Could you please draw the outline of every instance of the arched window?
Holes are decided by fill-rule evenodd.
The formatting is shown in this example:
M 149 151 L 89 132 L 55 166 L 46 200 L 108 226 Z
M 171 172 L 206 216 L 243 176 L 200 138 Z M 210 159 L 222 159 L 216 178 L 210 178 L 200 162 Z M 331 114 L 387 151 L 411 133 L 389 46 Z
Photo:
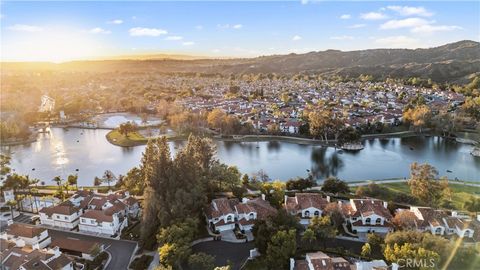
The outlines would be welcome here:
M 376 224 L 379 225 L 381 224 L 381 218 L 377 218 L 376 220 Z
M 227 222 L 231 222 L 232 221 L 232 217 L 233 216 L 229 215 L 227 217 Z
M 320 214 L 320 212 L 319 211 L 315 211 L 314 214 L 314 216 L 319 216 Z
M 365 221 L 366 224 L 370 224 L 371 220 L 370 218 L 367 218 Z
M 304 212 L 304 216 L 306 217 L 310 217 L 310 212 L 308 210 Z
M 254 213 L 250 213 L 249 215 L 249 219 L 254 219 Z
M 441 234 L 441 228 L 437 228 L 435 231 L 436 234 Z

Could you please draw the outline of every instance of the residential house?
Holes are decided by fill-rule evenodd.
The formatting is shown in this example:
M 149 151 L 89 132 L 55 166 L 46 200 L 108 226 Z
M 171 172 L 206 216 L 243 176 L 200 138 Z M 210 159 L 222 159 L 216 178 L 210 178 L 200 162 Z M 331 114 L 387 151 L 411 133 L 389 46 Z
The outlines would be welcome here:
M 72 256 L 79 257 L 88 260 L 92 260 L 100 253 L 105 249 L 104 244 L 90 240 L 58 236 L 60 237 L 55 237 L 52 241 L 51 246 L 55 246 L 59 248 L 63 252 Z
M 214 231 L 220 231 L 233 230 L 235 227 L 235 218 L 236 214 L 234 208 L 235 205 L 239 203 L 237 199 L 220 198 L 218 199 L 214 199 L 207 208 L 205 212 L 207 223 Z
M 46 249 L 32 249 L 24 247 L 19 247 L 6 242 L 2 242 L 2 247 L 0 250 L 0 263 L 1 269 L 12 270 L 73 270 L 74 268 L 73 261 L 59 251 L 57 247 Z
M 307 253 L 305 259 L 300 260 L 296 260 L 292 258 L 290 260 L 290 270 L 348 270 L 352 269 L 352 265 L 345 259 L 341 257 L 331 257 L 320 251 L 312 253 Z
M 51 242 L 51 238 L 48 233 L 47 229 L 30 225 L 18 223 L 13 223 L 6 228 L 5 231 L 0 234 L 0 239 L 15 242 L 16 245 L 20 247 L 28 246 L 34 249 L 41 249 L 47 247 Z
M 391 223 L 392 216 L 387 207 L 387 202 L 376 199 L 350 199 L 349 203 L 338 202 L 340 205 L 347 223 L 351 224 L 352 230 L 353 232 L 366 233 L 378 233 L 385 234 L 392 231 L 393 227 Z
M 307 225 L 310 223 L 310 219 L 314 217 L 322 216 L 324 210 L 326 206 L 330 201 L 330 197 L 323 198 L 322 195 L 317 193 L 296 193 L 294 197 L 285 196 L 284 206 L 287 212 L 300 217 L 300 223 L 303 225 Z
M 72 230 L 78 226 L 79 222 L 79 217 L 82 215 L 83 211 L 82 209 L 74 205 L 70 201 L 66 201 L 58 205 L 47 207 L 42 208 L 39 212 L 40 220 L 41 224 L 57 227 L 65 229 Z
M 269 202 L 265 200 L 265 197 L 262 193 L 262 197 L 251 199 L 244 198 L 241 203 L 234 205 L 235 210 L 237 223 L 240 229 L 246 231 L 251 231 L 256 220 L 264 220 L 270 216 L 274 215 L 278 211 L 273 207 L 271 206 Z

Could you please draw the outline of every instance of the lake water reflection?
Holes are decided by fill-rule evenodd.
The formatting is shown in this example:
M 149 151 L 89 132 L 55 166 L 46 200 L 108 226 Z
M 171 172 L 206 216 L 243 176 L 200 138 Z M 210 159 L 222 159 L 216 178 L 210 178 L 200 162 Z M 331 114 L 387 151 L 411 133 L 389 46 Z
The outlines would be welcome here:
M 451 179 L 457 178 L 467 180 L 480 181 L 480 159 L 469 154 L 473 146 L 461 144 L 438 137 L 411 137 L 410 138 L 376 139 L 364 141 L 365 149 L 358 152 L 340 152 L 334 148 L 275 141 L 265 142 L 231 142 L 217 141 L 217 157 L 225 163 L 238 166 L 243 173 L 256 173 L 262 168 L 271 178 L 285 180 L 297 176 L 305 176 L 310 172 L 320 180 L 331 174 L 350 181 L 357 180 L 408 177 L 410 164 L 415 161 L 420 162 L 427 162 L 435 166 L 441 175 L 447 176 Z M 79 185 L 92 185 L 94 176 L 102 176 L 106 168 L 117 174 L 124 174 L 131 168 L 138 165 L 145 146 L 126 148 L 114 146 L 107 142 L 105 138 L 107 130 L 75 129 L 52 128 L 51 134 L 40 134 L 37 142 L 31 144 L 7 147 L 2 147 L 2 152 L 9 153 L 12 157 L 12 166 L 16 172 L 26 174 L 40 179 L 48 184 L 52 184 L 51 179 L 57 175 L 65 176 L 72 173 L 79 173 Z M 172 153 L 181 147 L 185 142 L 170 142 Z

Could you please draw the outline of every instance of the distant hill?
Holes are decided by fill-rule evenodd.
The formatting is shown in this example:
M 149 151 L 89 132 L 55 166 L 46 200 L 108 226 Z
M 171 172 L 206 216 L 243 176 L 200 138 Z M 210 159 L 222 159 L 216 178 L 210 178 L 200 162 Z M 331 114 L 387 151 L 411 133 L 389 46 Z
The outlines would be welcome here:
M 426 49 L 375 49 L 355 51 L 347 51 L 331 50 L 298 54 L 278 55 L 239 59 L 185 59 L 155 59 L 127 60 L 76 61 L 59 64 L 44 64 L 2 63 L 2 69 L 22 69 L 26 66 L 49 69 L 58 69 L 96 71 L 125 71 L 148 72 L 212 73 L 231 74 L 254 73 L 276 73 L 283 74 L 306 73 L 346 75 L 356 77 L 361 74 L 372 74 L 375 78 L 396 77 L 419 77 L 430 78 L 437 82 L 467 82 L 469 77 L 474 74 L 480 74 L 480 43 L 466 40 Z

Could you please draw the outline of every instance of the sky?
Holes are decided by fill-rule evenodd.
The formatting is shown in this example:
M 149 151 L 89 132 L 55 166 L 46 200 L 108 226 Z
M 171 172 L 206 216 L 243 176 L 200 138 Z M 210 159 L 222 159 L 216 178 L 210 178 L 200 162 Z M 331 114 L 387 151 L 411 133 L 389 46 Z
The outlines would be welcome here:
M 79 2 L 57 1 L 44 2 L 2 1 L 0 5 L 1 61 L 48 61 L 59 62 L 71 60 L 89 59 L 119 55 L 152 54 L 156 53 L 171 54 L 183 54 L 214 57 L 251 57 L 263 55 L 298 53 L 331 49 L 346 50 L 357 50 L 375 48 L 426 48 L 466 39 L 480 41 L 480 1 L 459 2 L 439 1 L 317 1 L 301 0 L 295 1 L 266 2 L 252 1 L 235 2 L 231 1 L 193 1 L 173 2 L 155 1 L 143 2 L 83 1 Z

